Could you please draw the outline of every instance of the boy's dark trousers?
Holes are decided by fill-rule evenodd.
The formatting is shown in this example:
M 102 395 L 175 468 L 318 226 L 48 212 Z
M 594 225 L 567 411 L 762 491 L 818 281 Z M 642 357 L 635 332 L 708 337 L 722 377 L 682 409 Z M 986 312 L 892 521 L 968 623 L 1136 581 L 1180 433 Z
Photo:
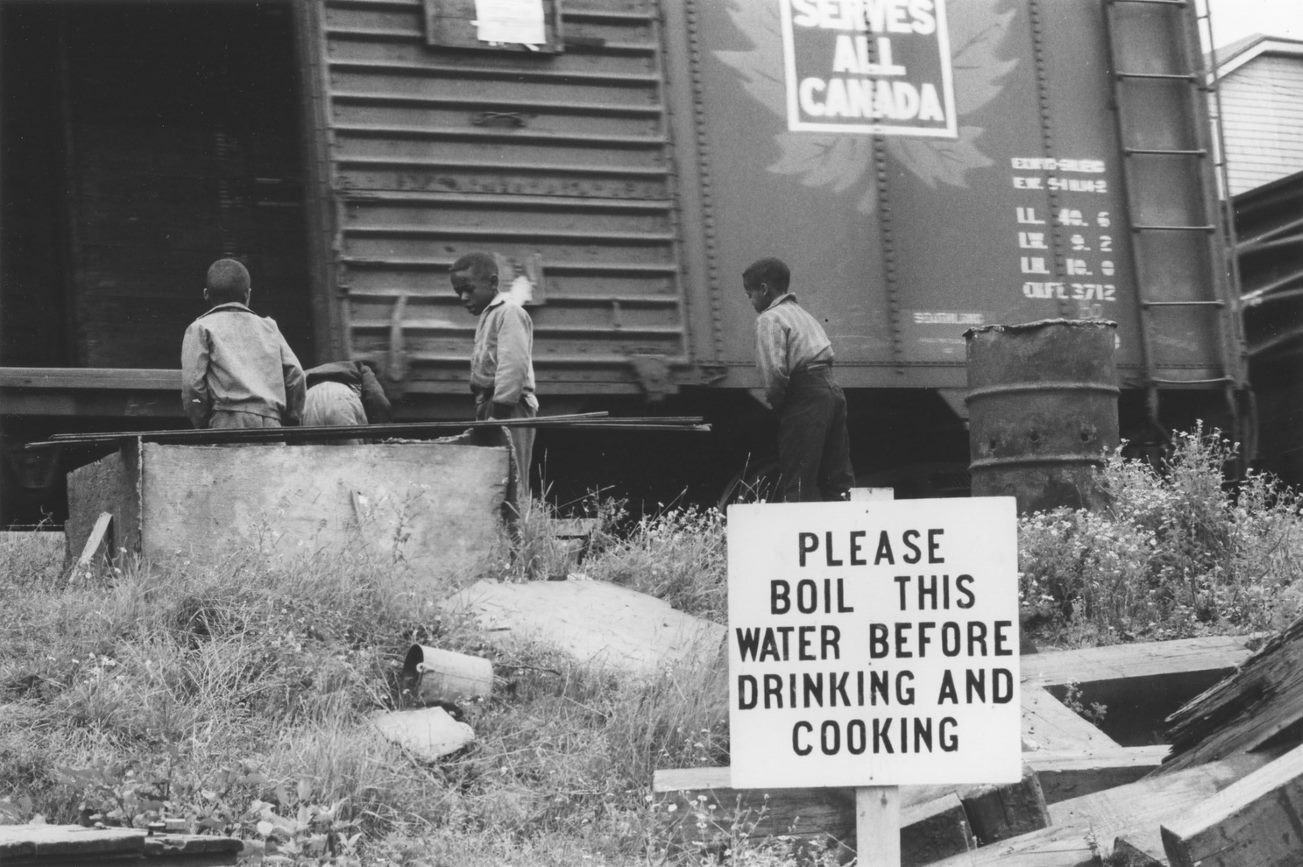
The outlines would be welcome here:
M 522 513 L 529 500 L 529 475 L 536 430 L 532 427 L 494 428 L 478 429 L 473 441 L 481 445 L 508 445 L 511 450 L 512 471 L 509 476 L 505 507 L 511 509 L 517 517 Z M 478 390 L 476 394 L 475 417 L 477 421 L 490 420 L 492 413 L 492 390 Z M 536 411 L 523 397 L 513 408 L 510 418 L 531 418 L 536 416 Z
M 797 372 L 790 379 L 785 399 L 779 411 L 778 447 L 780 464 L 779 494 L 784 502 L 847 500 L 854 481 L 846 419 L 846 401 L 844 393 L 833 379 L 830 365 L 817 365 Z

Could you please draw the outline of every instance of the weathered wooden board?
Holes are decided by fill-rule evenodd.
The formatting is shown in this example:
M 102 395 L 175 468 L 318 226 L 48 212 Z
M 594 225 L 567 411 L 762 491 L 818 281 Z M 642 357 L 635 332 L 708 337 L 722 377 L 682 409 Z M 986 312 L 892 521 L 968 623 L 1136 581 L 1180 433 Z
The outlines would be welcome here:
M 1168 741 L 1162 721 L 1189 699 L 1215 684 L 1251 655 L 1246 637 L 1213 637 L 1121 645 L 1028 655 L 1021 660 L 1024 688 L 1041 685 L 1060 698 L 1067 684 L 1077 683 L 1080 688 L 1080 700 L 1084 705 L 1103 704 L 1108 714 L 1100 726 L 1112 740 L 1129 747 Z
M 1161 832 L 1164 849 L 1172 867 L 1238 867 L 1243 864 L 1258 867 L 1292 867 L 1303 863 L 1303 747 L 1297 747 L 1269 764 L 1239 779 L 1216 794 L 1163 822 Z
M 967 818 L 973 834 L 981 846 L 1023 834 L 1048 826 L 1050 822 L 1046 801 L 1035 772 L 1025 764 L 1021 778 L 1017 783 L 952 786 L 901 786 L 903 803 L 911 806 L 934 798 L 947 792 L 954 792 L 964 805 Z
M 1101 862 L 1089 827 L 1056 827 L 1046 828 L 933 862 L 929 867 L 1100 867 Z
M 1166 745 L 1155 746 L 1090 748 L 1084 751 L 1063 750 L 1049 751 L 1033 751 L 1025 753 L 1024 760 L 1037 774 L 1047 803 L 1051 804 L 1136 781 L 1160 766 L 1170 747 Z
M 79 550 L 89 515 L 113 511 L 116 542 L 151 558 L 182 557 L 210 561 L 243 554 L 259 556 L 269 563 L 286 565 L 315 556 L 329 562 L 349 553 L 408 568 L 422 582 L 436 583 L 474 573 L 499 543 L 498 517 L 506 486 L 508 463 L 506 449 L 418 442 L 368 445 L 289 445 L 190 446 L 137 444 L 69 475 L 70 518 L 67 528 L 69 550 Z
M 1158 773 L 1168 773 L 1257 748 L 1303 720 L 1303 617 L 1272 638 L 1237 671 L 1179 709 L 1168 718 L 1167 736 L 1173 748 L 1172 756 Z
M 676 610 L 662 600 L 627 588 L 601 581 L 541 581 L 522 583 L 480 581 L 446 599 L 442 604 L 446 610 L 473 614 L 487 630 L 490 639 L 498 642 L 539 641 L 566 652 L 579 661 L 631 674 L 652 674 L 685 659 L 719 656 L 726 632 L 724 626 Z
M 1239 779 L 1270 762 L 1269 755 L 1249 754 L 1192 768 L 1170 775 L 1148 777 L 1132 783 L 1050 805 L 1049 810 L 1052 825 L 1090 827 L 1103 857 L 1109 856 L 1117 836 L 1138 832 L 1142 835 L 1159 827 L 1164 821 L 1187 812 Z
M 1211 637 L 1152 642 L 1145 642 L 1033 654 L 1020 658 L 1021 672 L 1024 683 L 1048 685 L 1114 680 L 1142 683 L 1144 678 L 1156 676 L 1163 677 L 1185 672 L 1233 669 L 1253 655 L 1247 645 L 1249 638 L 1241 636 L 1215 636 Z
M 1022 687 L 1022 740 L 1024 751 L 1039 750 L 1080 752 L 1104 749 L 1119 749 L 1120 745 L 1091 723 L 1070 709 L 1042 687 L 1023 682 Z
M 1047 828 L 981 847 L 975 851 L 934 862 L 933 867 L 1098 867 L 1112 856 L 1114 843 L 1119 836 L 1143 840 L 1169 818 L 1187 813 L 1201 803 L 1272 760 L 1268 755 L 1244 755 L 1166 776 L 1149 778 L 1049 806 L 1051 825 Z M 1153 847 L 1142 843 L 1134 848 L 1144 851 Z M 1236 865 L 1260 863 L 1255 861 L 1236 861 Z

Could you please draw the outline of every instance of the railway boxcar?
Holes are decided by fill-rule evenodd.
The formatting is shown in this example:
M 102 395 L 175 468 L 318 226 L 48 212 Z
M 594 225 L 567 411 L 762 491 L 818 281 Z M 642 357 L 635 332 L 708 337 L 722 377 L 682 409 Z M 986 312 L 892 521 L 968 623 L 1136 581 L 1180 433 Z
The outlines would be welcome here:
M 352 356 L 375 364 L 405 420 L 466 416 L 465 367 L 474 325 L 448 290 L 447 266 L 467 249 L 489 248 L 534 282 L 535 363 L 545 411 L 656 406 L 707 414 L 717 427 L 712 441 L 550 441 L 555 461 L 591 465 L 594 453 L 640 454 L 635 469 L 663 479 L 668 465 L 716 484 L 764 442 L 763 419 L 752 398 L 752 314 L 739 287 L 742 268 L 764 254 L 786 258 L 804 304 L 826 322 L 849 395 L 857 464 L 868 480 L 908 486 L 932 468 L 964 466 L 965 329 L 1057 317 L 1116 320 L 1125 434 L 1213 415 L 1231 424 L 1246 386 L 1235 287 L 1216 184 L 1194 0 L 524 0 L 503 6 L 464 0 L 263 0 L 120 2 L 4 0 L 0 4 L 0 187 L 0 293 L 2 418 L 9 444 L 56 431 L 179 423 L 178 335 L 201 308 L 198 277 L 218 254 L 245 258 L 254 276 L 254 307 L 275 317 L 306 363 Z M 58 473 L 27 456 L 9 455 L 6 489 L 10 516 L 41 500 Z

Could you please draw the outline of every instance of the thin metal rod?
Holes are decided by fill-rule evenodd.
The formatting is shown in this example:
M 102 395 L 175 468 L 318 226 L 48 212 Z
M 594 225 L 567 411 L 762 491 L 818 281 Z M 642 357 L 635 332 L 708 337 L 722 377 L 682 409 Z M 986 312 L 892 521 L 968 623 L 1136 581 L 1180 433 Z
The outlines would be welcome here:
M 202 444 L 357 438 L 420 437 L 445 431 L 500 427 L 568 428 L 581 424 L 587 429 L 605 428 L 663 430 L 710 430 L 701 417 L 693 416 L 659 417 L 612 417 L 603 412 L 480 421 L 444 421 L 411 423 L 214 430 L 170 430 L 56 434 L 46 440 L 25 444 L 26 450 L 81 444 L 103 444 L 126 439 L 139 439 L 157 442 L 191 442 Z

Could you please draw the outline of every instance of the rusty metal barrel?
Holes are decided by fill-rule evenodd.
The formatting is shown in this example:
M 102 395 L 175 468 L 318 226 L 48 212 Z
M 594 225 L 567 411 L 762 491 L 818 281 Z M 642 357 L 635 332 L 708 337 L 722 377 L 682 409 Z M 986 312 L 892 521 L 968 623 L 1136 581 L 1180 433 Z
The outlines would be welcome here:
M 974 496 L 1014 495 L 1021 513 L 1060 507 L 1098 508 L 1107 501 L 1097 473 L 1107 451 L 1116 448 L 1119 438 L 1117 369 L 1114 355 L 1116 323 L 1104 320 L 1045 320 L 1023 324 L 988 326 L 967 331 L 968 398 L 972 492 Z

